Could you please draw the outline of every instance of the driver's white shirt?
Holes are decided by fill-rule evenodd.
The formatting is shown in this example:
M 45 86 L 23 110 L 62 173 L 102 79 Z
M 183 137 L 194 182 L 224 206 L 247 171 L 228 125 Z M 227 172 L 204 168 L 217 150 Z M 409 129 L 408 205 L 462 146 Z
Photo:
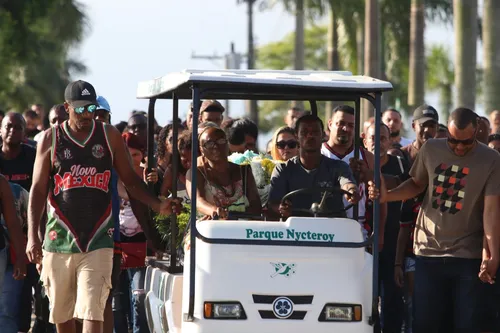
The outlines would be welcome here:
M 365 185 L 366 184 L 362 183 L 358 185 L 360 197 L 358 204 L 358 222 L 361 224 L 363 233 L 366 238 L 367 232 L 365 228 L 364 229 L 366 206 L 366 196 Z M 354 150 L 344 156 L 340 156 L 335 153 L 327 143 L 323 143 L 321 150 L 321 154 L 331 159 L 339 160 L 343 161 L 349 165 L 350 159 L 354 157 Z M 364 150 L 360 147 L 359 154 L 359 159 L 364 161 Z M 353 208 L 350 208 L 346 213 L 348 218 L 353 218 Z M 344 203 L 346 206 L 350 204 L 344 197 Z

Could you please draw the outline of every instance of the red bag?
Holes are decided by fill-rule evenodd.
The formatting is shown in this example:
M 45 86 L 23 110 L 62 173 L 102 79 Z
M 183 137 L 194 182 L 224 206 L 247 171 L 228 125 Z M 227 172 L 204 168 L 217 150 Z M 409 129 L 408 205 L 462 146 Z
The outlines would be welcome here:
M 147 251 L 147 243 L 145 242 L 129 243 L 125 243 L 121 243 L 122 252 L 122 256 L 121 269 L 145 267 L 145 262 Z

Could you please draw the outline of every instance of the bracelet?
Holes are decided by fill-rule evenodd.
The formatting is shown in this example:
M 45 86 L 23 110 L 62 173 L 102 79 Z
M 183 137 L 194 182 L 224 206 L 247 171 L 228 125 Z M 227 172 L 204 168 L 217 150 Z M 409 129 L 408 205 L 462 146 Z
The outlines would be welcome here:
M 400 267 L 403 265 L 401 263 L 397 263 L 393 266 L 396 267 Z

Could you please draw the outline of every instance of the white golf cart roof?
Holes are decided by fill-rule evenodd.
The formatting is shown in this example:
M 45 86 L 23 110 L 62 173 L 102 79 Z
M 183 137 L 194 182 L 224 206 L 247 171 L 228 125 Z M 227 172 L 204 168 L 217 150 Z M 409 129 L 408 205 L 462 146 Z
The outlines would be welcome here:
M 264 100 L 269 99 L 276 99 L 276 95 L 290 95 L 282 98 L 299 97 L 294 92 L 302 92 L 298 95 L 306 95 L 317 100 L 329 100 L 334 94 L 365 93 L 373 93 L 393 90 L 392 83 L 366 76 L 356 75 L 346 71 L 287 71 L 265 70 L 195 70 L 190 69 L 180 72 L 175 72 L 152 80 L 140 82 L 137 91 L 137 99 L 171 99 L 174 92 L 178 99 L 192 99 L 192 86 L 195 85 L 204 90 L 203 97 L 210 98 L 211 90 L 220 99 L 248 99 L 249 93 L 256 99 Z

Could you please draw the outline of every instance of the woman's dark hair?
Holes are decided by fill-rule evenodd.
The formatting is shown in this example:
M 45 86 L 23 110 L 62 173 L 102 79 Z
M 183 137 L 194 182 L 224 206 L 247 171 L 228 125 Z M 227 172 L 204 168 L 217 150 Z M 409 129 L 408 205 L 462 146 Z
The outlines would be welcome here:
M 192 148 L 192 131 L 188 130 L 186 130 L 181 133 L 178 138 L 178 148 L 179 152 L 183 150 L 191 150 Z M 178 172 L 181 174 L 185 175 L 187 171 L 183 166 L 181 162 L 180 154 L 178 154 L 178 161 L 177 159 L 178 167 Z M 199 147 L 198 149 L 198 155 L 200 155 L 199 151 Z
M 169 123 L 159 131 L 158 137 L 157 148 L 157 156 L 158 160 L 162 160 L 166 155 L 166 141 L 169 134 L 173 129 L 173 124 Z M 179 125 L 177 130 L 184 130 L 184 126 Z M 180 136 L 180 132 L 179 135 L 178 140 Z
M 241 118 L 234 121 L 234 122 L 231 127 L 237 129 L 241 129 L 245 134 L 250 136 L 257 140 L 258 134 L 258 128 L 256 124 L 251 120 L 247 118 Z
M 179 151 L 182 150 L 188 149 L 192 149 L 192 132 L 191 130 L 187 130 L 180 133 L 180 135 L 178 137 L 178 147 Z
M 226 136 L 228 140 L 231 145 L 241 145 L 245 143 L 245 130 L 239 127 L 231 127 L 226 129 Z
M 169 124 L 164 127 L 161 130 L 158 136 L 157 149 L 157 158 L 158 160 L 162 160 L 165 158 L 166 154 L 166 140 L 170 131 L 174 128 L 172 124 Z
M 123 133 L 127 127 L 127 122 L 123 121 L 119 122 L 118 124 L 114 125 L 115 129 L 116 127 L 117 129 L 120 133 Z

